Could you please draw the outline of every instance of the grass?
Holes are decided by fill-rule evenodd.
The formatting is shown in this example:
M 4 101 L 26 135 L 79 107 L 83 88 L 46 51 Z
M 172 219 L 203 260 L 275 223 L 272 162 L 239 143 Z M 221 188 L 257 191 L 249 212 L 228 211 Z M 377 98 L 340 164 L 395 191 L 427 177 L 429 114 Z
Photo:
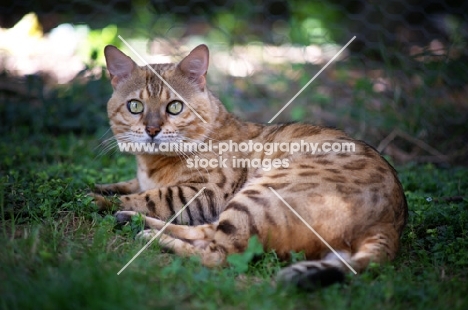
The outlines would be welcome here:
M 274 275 L 286 263 L 278 261 L 274 253 L 260 253 L 254 242 L 246 254 L 229 257 L 230 267 L 209 270 L 201 265 L 196 258 L 179 258 L 152 245 L 118 276 L 117 272 L 142 248 L 143 243 L 133 239 L 142 223 L 136 218 L 126 226 L 117 226 L 112 214 L 100 214 L 86 193 L 93 184 L 133 179 L 136 165 L 133 157 L 118 153 L 105 153 L 99 143 L 107 126 L 105 103 L 111 90 L 105 76 L 85 83 L 44 91 L 37 82 L 29 81 L 28 88 L 39 87 L 37 93 L 44 94 L 30 102 L 22 97 L 0 93 L 0 235 L 0 309 L 124 309 L 128 308 L 249 309 L 447 309 L 467 309 L 466 283 L 468 272 L 468 168 L 447 165 L 413 164 L 397 167 L 409 204 L 409 221 L 403 235 L 400 253 L 394 262 L 381 266 L 370 266 L 366 272 L 358 276 L 349 275 L 345 283 L 312 293 L 306 293 L 274 285 Z M 327 125 L 334 125 L 375 144 L 393 128 L 426 132 L 428 136 L 456 147 L 444 149 L 448 153 L 458 149 L 463 138 L 464 114 L 449 104 L 443 106 L 411 104 L 405 105 L 400 102 L 383 98 L 380 105 L 368 79 L 363 78 L 352 85 L 330 85 L 331 93 L 317 86 L 306 90 L 283 116 L 290 119 L 316 121 L 328 118 Z M 274 116 L 266 107 L 289 100 L 289 89 L 298 89 L 308 81 L 291 81 L 283 76 L 267 75 L 270 79 L 263 90 L 255 84 L 255 77 L 226 84 L 227 89 L 220 89 L 221 98 L 233 111 L 249 113 L 254 118 Z M 442 115 L 458 115 L 450 128 L 438 118 Z M 431 102 L 431 95 L 420 92 L 413 96 L 415 101 Z M 343 72 L 337 69 L 338 83 L 349 80 Z M 448 106 L 452 111 L 448 114 L 440 112 Z M 426 111 L 425 117 L 418 117 L 422 108 Z M 285 98 L 275 98 L 275 92 L 283 94 Z M 311 77 L 316 68 L 308 68 Z M 293 259 L 302 259 L 298 253 Z
M 272 252 L 250 260 L 256 250 L 254 246 L 246 255 L 231 259 L 233 266 L 219 269 L 206 269 L 194 258 L 181 258 L 163 252 L 155 245 L 147 249 L 120 276 L 116 274 L 144 244 L 133 239 L 139 225 L 137 220 L 123 227 L 117 227 L 114 218 L 109 214 L 99 214 L 87 194 L 90 184 L 128 179 L 133 176 L 135 165 L 133 157 L 120 154 L 99 155 L 96 135 L 66 133 L 55 135 L 43 132 L 30 132 L 27 127 L 19 126 L 3 136 L 0 146 L 1 159 L 0 212 L 1 219 L 0 232 L 0 306 L 4 309 L 114 309 L 118 308 L 263 309 L 296 309 L 309 308 L 357 309 L 368 308 L 391 309 L 467 309 L 468 301 L 465 288 L 468 277 L 468 202 L 466 197 L 460 198 L 468 191 L 468 168 L 442 168 L 431 165 L 405 166 L 398 169 L 410 205 L 410 218 L 404 234 L 400 253 L 395 262 L 381 266 L 371 266 L 367 272 L 358 276 L 349 275 L 345 284 L 333 286 L 314 293 L 299 292 L 289 288 L 276 287 L 272 280 L 282 264 Z
M 0 93 L 0 309 L 125 309 L 129 308 L 202 309 L 468 309 L 466 286 L 468 276 L 468 167 L 421 164 L 397 166 L 409 204 L 409 221 L 403 235 L 400 253 L 394 262 L 381 266 L 370 266 L 366 272 L 358 276 L 349 275 L 345 283 L 311 293 L 276 286 L 273 280 L 276 273 L 285 263 L 278 261 L 274 253 L 261 253 L 254 242 L 245 255 L 230 256 L 231 267 L 210 270 L 202 266 L 196 258 L 180 258 L 162 251 L 154 244 L 145 251 L 120 275 L 116 274 L 142 247 L 143 243 L 133 239 L 142 222 L 136 218 L 123 227 L 117 226 L 112 214 L 100 214 L 86 194 L 92 184 L 124 180 L 134 177 L 135 163 L 133 157 L 120 154 L 102 154 L 102 148 L 96 148 L 107 124 L 105 103 L 112 89 L 105 76 L 82 83 L 50 88 L 36 75 L 29 75 L 23 82 L 27 91 L 19 94 Z M 468 79 L 464 56 L 458 59 L 419 62 L 411 61 L 394 64 L 395 60 L 384 57 L 384 62 L 330 66 L 277 120 L 303 120 L 338 127 L 375 145 L 396 127 L 434 147 L 444 154 L 458 154 L 455 162 L 466 162 L 466 91 L 463 87 Z M 220 79 L 215 90 L 227 107 L 246 118 L 269 120 L 321 67 L 309 63 L 268 67 L 247 78 Z M 320 12 L 323 25 L 334 25 L 343 18 L 329 8 L 316 8 L 310 3 L 291 15 L 291 28 L 285 27 L 277 40 L 291 36 L 293 43 L 310 44 L 311 30 L 322 27 L 310 27 L 312 12 Z M 220 12 L 215 30 L 207 34 L 210 41 L 245 42 L 251 10 L 236 2 L 231 13 Z M 156 14 L 146 8 L 137 15 L 130 33 L 166 34 L 174 23 L 174 15 Z M 106 41 L 98 28 L 93 34 L 95 53 L 101 53 Z M 379 79 L 389 85 L 385 92 L 378 93 L 373 89 Z M 399 148 L 410 153 L 417 150 L 414 145 L 398 144 Z M 106 19 L 93 19 L 94 28 L 107 25 Z M 85 70 L 77 80 L 93 75 Z M 394 51 L 390 50 L 382 54 L 393 55 Z M 114 22 L 116 14 L 109 14 Z M 298 253 L 293 259 L 302 259 Z

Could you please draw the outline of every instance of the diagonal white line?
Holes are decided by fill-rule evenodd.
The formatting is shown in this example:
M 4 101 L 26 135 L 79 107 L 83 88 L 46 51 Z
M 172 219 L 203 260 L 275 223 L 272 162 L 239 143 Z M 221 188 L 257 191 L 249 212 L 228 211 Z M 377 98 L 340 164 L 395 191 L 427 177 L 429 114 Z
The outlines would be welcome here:
M 161 75 L 157 73 L 141 55 L 125 40 L 119 35 L 118 34 L 119 39 L 140 59 L 160 80 L 172 91 L 188 106 L 193 113 L 205 123 L 207 123 L 193 108 L 173 87 L 164 79 L 163 79 Z
M 341 48 L 335 56 L 331 59 L 329 61 L 310 81 L 293 97 L 291 98 L 289 102 L 285 104 L 281 110 L 271 119 L 267 122 L 270 123 L 285 109 L 305 90 L 315 79 L 316 77 L 322 73 L 322 71 L 326 69 L 342 52 L 356 37 L 355 35 L 345 46 Z
M 157 238 L 161 235 L 166 228 L 171 224 L 173 220 L 181 214 L 188 206 L 192 201 L 204 191 L 206 187 L 203 187 L 196 195 L 187 202 L 185 206 L 183 206 L 181 210 L 180 210 L 163 226 L 161 230 L 146 243 L 133 257 L 117 274 L 118 275 L 124 271 L 144 250 Z
M 339 255 L 322 237 L 304 220 L 287 202 L 271 187 L 269 187 L 272 192 L 293 212 L 316 236 L 337 256 L 354 274 L 357 274 L 357 272 Z

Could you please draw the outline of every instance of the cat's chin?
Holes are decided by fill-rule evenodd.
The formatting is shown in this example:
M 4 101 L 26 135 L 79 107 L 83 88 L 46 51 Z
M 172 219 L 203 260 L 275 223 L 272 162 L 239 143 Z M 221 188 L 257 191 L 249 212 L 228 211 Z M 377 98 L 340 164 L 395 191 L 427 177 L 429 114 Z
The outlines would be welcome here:
M 125 153 L 129 153 L 135 155 L 156 155 L 173 156 L 177 156 L 179 152 L 183 149 L 183 144 L 180 140 L 170 139 L 160 139 L 142 138 L 140 139 L 133 139 L 133 141 L 123 141 L 117 140 L 118 148 L 121 152 Z
M 178 153 L 173 151 L 157 150 L 145 150 L 141 149 L 143 150 L 126 150 L 121 152 L 128 153 L 134 155 L 145 155 L 164 156 L 178 156 Z

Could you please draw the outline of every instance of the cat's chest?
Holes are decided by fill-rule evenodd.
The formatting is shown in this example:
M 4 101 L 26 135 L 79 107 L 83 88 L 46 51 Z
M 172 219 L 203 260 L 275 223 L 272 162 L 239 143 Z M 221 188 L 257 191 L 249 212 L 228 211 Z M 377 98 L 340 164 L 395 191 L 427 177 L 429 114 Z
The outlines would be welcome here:
M 158 188 L 177 185 L 181 174 L 181 167 L 180 162 L 172 158 L 158 157 L 159 158 L 146 157 L 148 158 L 140 157 L 136 159 L 138 163 L 137 174 L 137 178 L 139 183 L 140 191 L 145 191 Z
M 137 177 L 140 187 L 140 191 L 145 191 L 157 188 L 165 187 L 174 186 L 181 183 L 181 177 L 182 173 L 175 164 L 174 166 L 154 167 L 155 168 L 139 167 L 137 173 Z
M 145 191 L 159 187 L 162 187 L 161 184 L 157 184 L 160 182 L 154 182 L 156 181 L 149 177 L 147 172 L 143 170 L 139 169 L 137 175 L 138 180 L 140 188 L 140 191 Z

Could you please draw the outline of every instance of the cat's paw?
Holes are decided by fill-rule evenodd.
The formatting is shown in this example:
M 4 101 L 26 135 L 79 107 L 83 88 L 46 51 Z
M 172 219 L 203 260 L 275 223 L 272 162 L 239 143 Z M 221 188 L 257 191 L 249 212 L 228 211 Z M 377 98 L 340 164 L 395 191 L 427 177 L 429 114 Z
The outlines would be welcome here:
M 136 239 L 139 240 L 149 241 L 150 240 L 159 233 L 159 230 L 155 229 L 146 229 L 141 231 L 136 235 Z
M 91 190 L 92 192 L 100 195 L 111 196 L 117 193 L 110 189 L 108 184 L 94 184 L 94 186 Z
M 112 198 L 108 198 L 96 193 L 88 193 L 88 196 L 92 197 L 94 202 L 98 207 L 100 211 L 111 210 L 114 208 L 112 207 L 116 205 Z
M 117 211 L 114 215 L 118 224 L 124 224 L 131 221 L 132 216 L 139 214 L 138 212 L 132 211 Z

